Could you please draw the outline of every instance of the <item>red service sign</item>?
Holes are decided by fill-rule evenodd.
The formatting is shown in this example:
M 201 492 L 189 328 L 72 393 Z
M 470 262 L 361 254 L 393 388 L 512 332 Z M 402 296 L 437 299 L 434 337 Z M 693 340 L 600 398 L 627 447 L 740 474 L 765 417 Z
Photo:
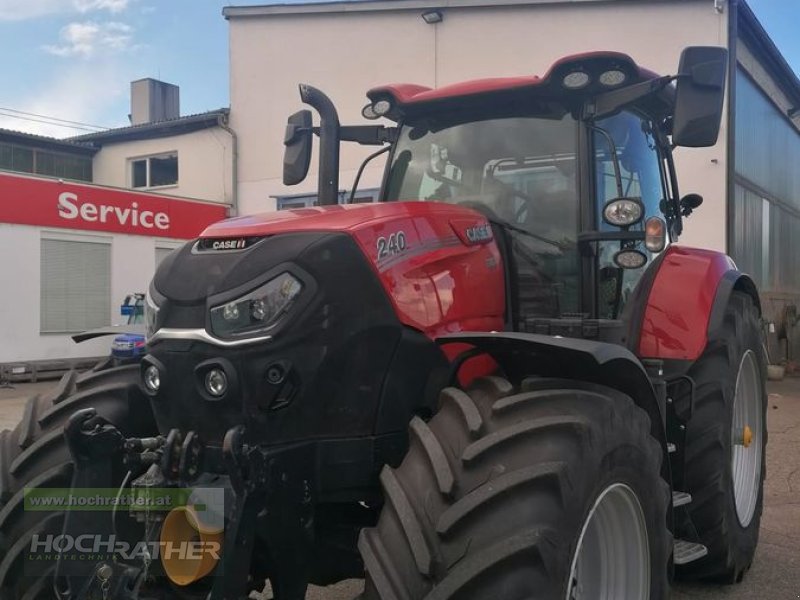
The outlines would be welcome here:
M 83 184 L 0 173 L 0 223 L 8 223 L 183 239 L 196 238 L 208 225 L 226 218 L 226 207 L 222 205 Z

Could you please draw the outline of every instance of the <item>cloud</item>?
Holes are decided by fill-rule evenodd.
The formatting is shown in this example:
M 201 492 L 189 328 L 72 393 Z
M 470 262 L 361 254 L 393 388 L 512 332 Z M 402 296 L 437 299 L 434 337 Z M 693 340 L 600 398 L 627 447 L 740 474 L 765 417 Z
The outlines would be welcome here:
M 73 9 L 71 0 L 0 0 L 0 21 L 14 21 L 32 19 L 67 12 Z
M 56 15 L 77 13 L 84 14 L 101 11 L 106 11 L 115 14 L 125 11 L 134 0 L 0 0 L 0 21 L 20 21 Z
M 34 93 L 14 100 L 12 105 L 19 110 L 39 115 L 47 115 L 77 122 L 108 126 L 126 125 L 126 100 L 129 88 L 128 76 L 113 60 L 100 65 L 84 63 L 71 64 L 60 70 L 54 79 L 44 81 Z M 0 127 L 60 138 L 78 135 L 88 132 L 58 125 L 43 123 L 0 115 Z
M 61 44 L 57 45 L 43 45 L 44 50 L 57 56 L 67 57 L 76 56 L 86 58 L 90 58 L 99 51 L 123 51 L 131 46 L 133 28 L 126 24 L 119 22 L 109 22 L 99 23 L 95 21 L 72 22 L 61 29 L 59 36 Z
M 112 13 L 118 13 L 126 10 L 129 4 L 129 0 L 73 0 L 73 4 L 80 13 L 85 13 L 100 10 L 107 10 Z

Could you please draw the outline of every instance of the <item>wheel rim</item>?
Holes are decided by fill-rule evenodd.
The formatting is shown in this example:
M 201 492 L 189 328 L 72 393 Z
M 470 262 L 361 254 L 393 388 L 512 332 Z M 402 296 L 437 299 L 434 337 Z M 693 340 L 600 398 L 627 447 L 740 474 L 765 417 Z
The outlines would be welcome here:
M 615 483 L 606 488 L 597 499 L 583 526 L 573 558 L 567 589 L 566 600 L 596 600 L 628 598 L 644 599 L 649 598 L 650 579 L 650 556 L 646 524 L 640 502 L 631 488 L 621 483 Z
M 760 382 L 755 353 L 749 349 L 742 358 L 737 376 L 733 408 L 733 415 L 731 435 L 732 442 L 732 470 L 734 494 L 737 516 L 742 527 L 747 527 L 753 518 L 760 488 L 763 438 L 762 403 Z

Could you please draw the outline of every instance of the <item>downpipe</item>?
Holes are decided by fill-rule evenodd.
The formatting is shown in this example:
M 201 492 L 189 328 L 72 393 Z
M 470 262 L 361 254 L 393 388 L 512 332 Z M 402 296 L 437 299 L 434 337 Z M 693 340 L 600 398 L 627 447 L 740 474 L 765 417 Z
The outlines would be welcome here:
M 339 192 L 338 186 L 340 141 L 339 136 L 340 125 L 337 111 L 331 99 L 319 89 L 306 84 L 301 84 L 299 88 L 302 101 L 315 109 L 320 115 L 319 137 L 320 137 L 318 186 L 318 199 L 321 206 L 338 204 Z

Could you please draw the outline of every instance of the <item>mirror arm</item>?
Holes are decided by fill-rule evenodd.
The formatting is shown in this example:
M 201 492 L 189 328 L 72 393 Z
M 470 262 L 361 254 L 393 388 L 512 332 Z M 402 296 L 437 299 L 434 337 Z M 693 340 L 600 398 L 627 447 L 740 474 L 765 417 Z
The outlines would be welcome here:
M 672 75 L 650 80 L 624 88 L 599 95 L 589 101 L 584 109 L 584 117 L 599 119 L 612 114 L 625 107 L 651 95 L 659 93 L 674 81 L 683 76 L 679 75 Z
M 382 125 L 359 125 L 357 126 L 344 126 L 340 127 L 340 140 L 345 141 L 357 142 L 362 145 L 382 145 L 386 143 L 393 143 L 397 138 L 397 127 L 386 127 Z

